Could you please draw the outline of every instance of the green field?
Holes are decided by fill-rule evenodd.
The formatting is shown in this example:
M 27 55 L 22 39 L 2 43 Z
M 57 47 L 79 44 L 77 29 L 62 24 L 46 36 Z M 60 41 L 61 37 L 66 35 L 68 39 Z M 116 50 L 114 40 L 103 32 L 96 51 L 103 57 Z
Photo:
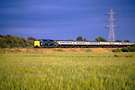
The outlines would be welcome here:
M 135 90 L 135 53 L 117 53 L 107 52 L 99 53 L 93 52 L 89 49 L 82 50 L 73 50 L 75 49 L 70 50 L 56 49 L 52 50 L 44 49 L 43 50 L 39 49 L 27 50 L 28 49 L 23 50 L 17 49 L 16 50 L 0 49 L 0 90 Z

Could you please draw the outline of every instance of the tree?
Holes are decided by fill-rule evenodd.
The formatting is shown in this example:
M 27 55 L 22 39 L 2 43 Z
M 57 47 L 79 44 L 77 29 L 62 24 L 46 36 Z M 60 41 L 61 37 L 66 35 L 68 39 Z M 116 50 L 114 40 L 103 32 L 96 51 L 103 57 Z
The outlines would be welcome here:
M 36 40 L 36 38 L 32 37 L 28 37 L 27 40 Z
M 6 35 L 0 35 L 0 48 L 12 48 L 17 47 L 15 48 L 24 47 L 32 47 L 33 45 L 33 41 L 24 39 L 24 38 L 16 36 Z M 32 37 L 31 39 L 33 39 Z
M 100 36 L 98 36 L 97 38 L 96 36 L 96 41 L 99 42 L 106 42 L 107 40 Z
M 76 39 L 76 41 L 83 41 L 83 37 L 82 36 L 78 36 Z
M 131 42 L 129 40 L 125 40 L 122 42 Z
M 76 39 L 76 41 L 87 41 L 86 38 L 81 37 L 83 36 L 78 36 Z
M 84 37 L 83 41 L 87 41 L 86 37 L 85 39 Z
M 120 40 L 115 40 L 115 42 L 123 42 Z

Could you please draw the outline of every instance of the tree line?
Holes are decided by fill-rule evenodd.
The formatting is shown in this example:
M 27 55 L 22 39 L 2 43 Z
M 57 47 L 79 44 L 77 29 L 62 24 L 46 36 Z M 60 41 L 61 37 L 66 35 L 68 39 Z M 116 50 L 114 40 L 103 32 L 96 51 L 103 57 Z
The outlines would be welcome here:
M 104 42 L 108 41 L 104 38 L 100 36 L 99 36 L 95 38 L 95 41 L 99 42 L 100 41 Z M 81 36 L 78 36 L 76 39 L 76 41 L 89 41 L 87 39 Z
M 109 40 L 107 40 L 103 37 L 101 36 L 99 36 L 95 38 L 95 41 L 100 42 L 107 42 Z M 89 41 L 87 39 L 81 36 L 78 36 L 76 39 L 76 41 Z M 124 41 L 120 40 L 115 40 L 115 42 L 131 42 L 128 40 L 122 40 Z
M 16 36 L 8 35 L 0 35 L 0 48 L 15 48 L 13 47 L 19 48 L 28 47 L 32 47 L 33 45 L 33 40 L 34 40 L 36 39 L 32 37 L 24 38 Z

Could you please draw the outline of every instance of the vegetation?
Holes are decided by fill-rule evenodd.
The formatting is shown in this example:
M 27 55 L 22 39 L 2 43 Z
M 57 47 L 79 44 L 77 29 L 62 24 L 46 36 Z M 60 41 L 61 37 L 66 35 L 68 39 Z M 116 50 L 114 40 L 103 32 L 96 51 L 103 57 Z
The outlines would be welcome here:
M 17 47 L 15 48 L 22 47 L 32 47 L 33 46 L 33 42 L 34 38 L 30 37 L 28 37 L 28 39 L 21 38 L 16 36 L 6 35 L 0 35 L 0 48 L 12 48 Z
M 76 41 L 87 41 L 86 38 L 81 37 L 83 36 L 78 36 L 76 39 Z
M 135 88 L 135 53 L 114 53 L 110 52 L 104 53 L 95 53 L 86 51 L 86 49 L 83 51 L 78 51 L 76 52 L 72 50 L 73 51 L 58 50 L 58 51 L 54 49 L 1 49 L 0 52 L 0 90 L 134 90 Z
M 100 36 L 98 36 L 97 38 L 96 36 L 96 41 L 99 42 L 104 42 L 108 41 L 104 38 Z
M 100 36 L 99 36 L 94 39 L 98 42 L 101 42 L 99 41 L 104 42 L 108 41 L 104 38 Z M 87 41 L 87 39 L 81 36 L 78 36 L 76 39 L 76 41 Z
M 122 40 L 124 41 L 120 40 L 115 40 L 115 42 L 131 42 L 128 40 Z
M 135 52 L 135 45 L 131 46 L 118 49 L 114 49 L 113 52 Z
M 129 40 L 125 40 L 122 42 L 131 42 Z

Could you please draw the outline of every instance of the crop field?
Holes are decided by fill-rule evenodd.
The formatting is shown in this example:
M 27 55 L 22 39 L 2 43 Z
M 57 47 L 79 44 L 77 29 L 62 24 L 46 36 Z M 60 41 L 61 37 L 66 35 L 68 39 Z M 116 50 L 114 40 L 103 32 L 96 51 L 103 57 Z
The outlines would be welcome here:
M 111 50 L 97 49 L 88 49 L 90 48 L 82 49 L 67 49 L 55 48 L 53 49 L 0 49 L 0 90 L 135 90 L 135 53 L 121 53 L 123 52 L 115 53 L 111 52 Z

